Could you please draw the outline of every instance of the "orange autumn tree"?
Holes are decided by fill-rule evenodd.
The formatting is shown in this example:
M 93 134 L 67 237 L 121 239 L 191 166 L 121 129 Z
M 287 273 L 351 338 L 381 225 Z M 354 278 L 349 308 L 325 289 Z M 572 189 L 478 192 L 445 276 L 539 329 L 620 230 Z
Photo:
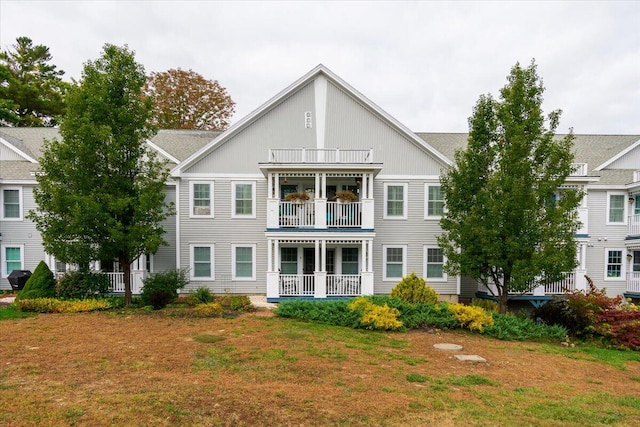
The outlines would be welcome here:
M 235 103 L 227 93 L 226 89 L 215 80 L 207 80 L 201 75 L 191 70 L 185 71 L 179 68 L 161 72 L 153 72 L 148 76 L 144 89 L 145 94 L 153 99 L 155 111 L 155 118 L 154 125 L 160 128 L 169 129 L 193 129 L 221 131 L 228 127 L 230 118 L 235 110 Z

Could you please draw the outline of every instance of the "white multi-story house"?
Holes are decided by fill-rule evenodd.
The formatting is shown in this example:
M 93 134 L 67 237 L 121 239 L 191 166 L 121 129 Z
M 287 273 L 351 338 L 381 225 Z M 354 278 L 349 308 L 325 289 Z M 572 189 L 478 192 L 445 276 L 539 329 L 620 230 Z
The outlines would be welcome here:
M 177 214 L 165 222 L 169 246 L 137 262 L 133 275 L 175 268 L 189 268 L 190 289 L 206 286 L 215 292 L 264 294 L 271 300 L 290 297 L 320 298 L 387 293 L 405 275 L 415 271 L 446 300 L 470 299 L 485 291 L 472 279 L 448 276 L 443 270 L 444 259 L 437 243 L 444 203 L 438 180 L 452 163 L 455 149 L 465 148 L 467 134 L 414 133 L 321 64 L 223 133 L 191 131 L 160 131 L 147 145 L 169 160 L 172 170 L 166 198 L 175 203 Z M 578 213 L 583 226 L 576 236 L 579 266 L 563 282 L 533 290 L 529 298 L 538 301 L 567 289 L 586 288 L 585 274 L 612 295 L 626 293 L 640 296 L 640 136 L 578 135 L 575 142 L 576 167 L 565 186 L 579 186 L 586 192 Z M 2 257 L 0 288 L 8 289 L 7 274 L 12 269 L 33 269 L 42 258 L 57 272 L 66 268 L 44 252 L 35 226 L 24 217 L 34 206 L 32 194 L 42 141 L 57 136 L 56 130 L 0 128 L 0 225 Z M 343 204 L 333 196 L 349 189 L 358 199 Z M 104 262 L 99 267 L 110 270 L 118 287 L 117 265 Z M 309 200 L 301 202 L 291 198 L 290 193 L 305 193 Z

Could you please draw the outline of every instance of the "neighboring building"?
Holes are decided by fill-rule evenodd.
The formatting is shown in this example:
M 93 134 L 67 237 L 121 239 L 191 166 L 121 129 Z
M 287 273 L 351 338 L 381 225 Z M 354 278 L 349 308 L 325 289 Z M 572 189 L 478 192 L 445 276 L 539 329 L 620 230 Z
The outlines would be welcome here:
M 216 292 L 266 294 L 270 300 L 294 296 L 320 298 L 389 292 L 402 276 L 416 271 L 446 300 L 471 299 L 479 289 L 476 281 L 447 275 L 442 268 L 445 261 L 437 243 L 444 204 L 439 183 L 440 176 L 452 164 L 453 152 L 465 146 L 467 134 L 413 133 L 321 64 L 222 134 L 196 131 L 161 131 L 148 144 L 166 158 L 173 167 L 166 198 L 175 202 L 177 215 L 166 222 L 168 246 L 136 265 L 139 274 L 174 268 L 190 268 L 190 290 L 205 286 Z M 561 283 L 534 290 L 535 295 L 586 287 L 585 274 L 611 294 L 640 293 L 640 136 L 576 135 L 576 169 L 565 185 L 580 187 L 587 193 L 578 211 L 583 227 L 576 236 L 580 266 Z M 1 288 L 9 288 L 6 276 L 9 269 L 32 269 L 44 258 L 54 270 L 65 269 L 44 253 L 35 226 L 23 216 L 34 207 L 32 195 L 42 141 L 57 136 L 56 130 L 0 128 L 0 225 L 2 256 Z M 333 197 L 344 189 L 356 194 L 355 202 L 342 203 Z M 298 202 L 290 193 L 305 193 L 309 200 Z M 113 271 L 116 284 L 117 265 L 102 263 Z

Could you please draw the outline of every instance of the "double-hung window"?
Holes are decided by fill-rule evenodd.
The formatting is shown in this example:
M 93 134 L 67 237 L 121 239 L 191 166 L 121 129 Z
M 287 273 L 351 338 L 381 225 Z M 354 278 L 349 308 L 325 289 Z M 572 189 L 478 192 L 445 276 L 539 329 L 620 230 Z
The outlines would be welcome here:
M 445 258 L 440 248 L 436 247 L 429 247 L 425 246 L 424 250 L 425 270 L 424 276 L 427 280 L 438 281 L 446 280 L 446 275 L 444 271 Z
M 342 248 L 342 259 L 341 268 L 342 274 L 355 275 L 359 274 L 358 248 Z
M 192 181 L 190 184 L 190 217 L 202 217 L 211 218 L 214 216 L 213 195 L 213 182 L 202 182 Z
M 197 280 L 214 280 L 214 244 L 190 244 L 191 260 L 191 278 Z
M 438 218 L 442 216 L 444 212 L 444 199 L 442 191 L 440 185 L 426 184 L 425 199 L 426 203 L 425 210 L 425 219 L 430 218 Z
M 15 188 L 4 188 L 1 193 L 2 205 L 1 219 L 8 220 L 23 220 L 22 211 L 22 188 L 17 187 Z
M 612 192 L 607 194 L 607 224 L 622 224 L 626 223 L 625 218 L 625 206 L 627 198 L 626 194 L 621 192 L 619 193 L 614 193 Z
M 237 218 L 256 218 L 255 207 L 255 182 L 232 182 L 232 196 L 233 212 L 232 217 Z
M 605 257 L 606 255 L 605 264 L 606 268 L 605 275 L 605 280 L 620 280 L 624 279 L 624 272 L 623 253 L 623 249 L 605 249 Z
M 384 196 L 385 200 L 384 219 L 407 219 L 407 195 L 408 185 L 405 183 L 384 183 Z
M 1 248 L 1 257 L 2 267 L 1 271 L 2 277 L 6 277 L 14 270 L 24 270 L 24 245 L 3 245 Z
M 255 252 L 256 246 L 255 244 L 247 245 L 232 245 L 233 280 L 256 280 L 255 269 Z
M 400 281 L 402 277 L 406 275 L 406 253 L 407 249 L 406 245 L 390 246 L 392 245 L 386 246 L 383 246 L 383 255 L 384 259 L 383 270 L 384 268 L 383 280 L 388 281 Z

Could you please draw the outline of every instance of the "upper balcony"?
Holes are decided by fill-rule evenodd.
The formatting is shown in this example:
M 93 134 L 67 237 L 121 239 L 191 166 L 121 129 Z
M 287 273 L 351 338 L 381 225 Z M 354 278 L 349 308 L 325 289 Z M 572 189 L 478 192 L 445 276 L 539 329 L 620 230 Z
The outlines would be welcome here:
M 571 177 L 583 176 L 587 176 L 588 172 L 588 164 L 586 163 L 572 163 L 572 171 L 570 174 Z
M 328 148 L 324 149 L 316 148 L 285 148 L 281 149 L 269 149 L 269 163 L 288 164 L 304 164 L 308 163 L 319 164 L 369 164 L 373 163 L 373 149 L 361 150 L 363 149 L 350 149 Z
M 635 215 L 630 215 L 628 218 L 628 236 L 634 238 L 640 238 L 640 214 L 633 214 Z

